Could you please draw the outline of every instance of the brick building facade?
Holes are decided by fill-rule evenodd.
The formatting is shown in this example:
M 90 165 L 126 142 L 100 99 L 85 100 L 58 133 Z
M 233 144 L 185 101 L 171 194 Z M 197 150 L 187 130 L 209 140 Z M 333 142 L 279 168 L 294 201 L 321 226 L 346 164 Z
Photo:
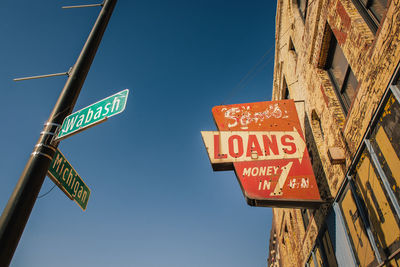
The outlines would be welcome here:
M 303 104 L 305 109 L 304 130 L 313 168 L 324 203 L 317 209 L 294 209 L 274 208 L 271 233 L 268 266 L 400 266 L 400 80 L 400 0 L 278 0 L 276 17 L 275 60 L 272 100 L 290 98 Z

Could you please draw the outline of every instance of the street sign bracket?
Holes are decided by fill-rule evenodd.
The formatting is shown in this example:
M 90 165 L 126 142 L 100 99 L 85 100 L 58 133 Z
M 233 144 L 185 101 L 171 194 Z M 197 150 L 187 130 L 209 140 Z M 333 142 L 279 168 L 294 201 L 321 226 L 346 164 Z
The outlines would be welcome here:
M 52 77 L 61 76 L 65 76 L 63 75 L 69 76 L 72 70 L 72 66 L 67 72 L 58 73 L 50 74 L 41 75 L 33 76 L 19 78 L 15 78 L 12 80 L 17 81 L 22 81 L 36 79 Z
M 68 6 L 64 6 L 61 8 L 66 9 L 79 8 L 92 7 L 103 6 L 104 4 L 104 2 L 100 4 L 90 4 L 84 5 Z

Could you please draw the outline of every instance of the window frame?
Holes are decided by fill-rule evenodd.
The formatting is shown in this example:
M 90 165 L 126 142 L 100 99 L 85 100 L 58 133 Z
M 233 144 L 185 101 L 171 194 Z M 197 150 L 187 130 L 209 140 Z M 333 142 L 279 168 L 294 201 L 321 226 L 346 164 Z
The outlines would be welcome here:
M 282 84 L 282 99 L 290 99 L 290 94 L 288 86 L 285 75 L 283 75 Z
M 304 228 L 305 232 L 306 232 L 308 227 L 310 223 L 311 217 L 313 217 L 309 214 L 311 213 L 309 209 L 303 208 L 305 209 L 300 209 L 301 214 Z
M 305 23 L 307 15 L 308 4 L 308 0 L 296 0 L 296 5 L 297 3 L 299 14 L 300 12 L 300 16 L 302 19 L 303 23 Z M 304 13 L 303 10 L 301 8 L 301 2 L 303 1 L 305 6 L 304 9 Z
M 289 35 L 288 50 L 291 51 L 292 51 L 297 55 L 296 49 L 292 39 Z
M 326 250 L 328 249 L 325 245 L 323 241 L 325 234 L 329 237 L 329 241 L 332 248 L 333 246 L 330 234 L 329 235 L 328 229 L 325 223 L 324 223 L 320 231 L 319 232 L 314 244 L 308 257 L 305 264 L 306 267 L 318 267 L 322 265 L 318 264 L 321 262 L 323 267 L 324 266 L 330 266 Z M 335 255 L 334 251 L 332 251 L 334 256 L 334 261 L 336 267 L 338 266 L 336 255 Z M 310 263 L 313 263 L 314 266 L 311 266 Z
M 362 192 L 362 185 L 358 184 L 362 182 L 362 178 L 357 176 L 356 172 L 354 172 L 351 178 L 351 182 L 354 193 L 364 210 L 364 220 L 368 223 L 371 230 L 370 236 L 374 236 L 369 240 L 386 240 L 383 226 L 386 222 L 386 219 L 390 219 L 390 215 L 387 213 L 383 214 L 382 210 L 387 209 L 392 215 L 392 219 L 399 230 L 400 226 L 398 218 L 400 211 L 397 201 L 393 195 L 389 184 L 388 185 L 386 175 L 379 166 L 380 166 L 379 162 L 376 157 L 376 153 L 374 152 L 369 139 L 364 139 L 365 147 L 361 152 L 361 159 L 364 152 L 370 163 L 371 170 L 376 176 L 378 183 L 375 183 L 374 189 L 370 188 L 369 194 L 365 196 Z M 382 242 L 377 242 L 374 250 L 380 254 L 383 259 L 384 259 L 397 251 L 400 245 L 398 241 L 387 244 L 385 248 L 381 248 Z M 384 200 L 373 199 L 380 190 L 384 195 Z M 362 162 L 359 159 L 357 165 Z M 373 178 L 367 182 L 373 182 Z M 386 230 L 386 234 L 390 234 Z
M 358 192 L 356 182 L 353 178 L 358 164 L 362 156 L 363 151 L 368 151 L 371 158 L 371 162 L 376 170 L 382 181 L 382 186 L 390 202 L 394 207 L 394 215 L 400 216 L 400 205 L 390 188 L 391 187 L 383 170 L 379 163 L 379 159 L 375 158 L 376 154 L 373 147 L 372 147 L 370 139 L 383 113 L 390 96 L 392 95 L 399 104 L 400 102 L 400 63 L 399 63 L 390 82 L 377 107 L 371 119 L 360 146 L 357 150 L 351 165 L 347 173 L 347 178 L 339 191 L 335 201 L 339 203 L 346 193 L 346 187 L 350 186 L 353 196 L 357 203 L 357 207 L 361 212 L 361 216 L 364 226 L 366 226 L 370 242 L 373 247 L 374 252 L 379 264 L 393 256 L 385 254 L 385 248 L 378 248 L 377 245 L 376 239 L 370 226 L 370 223 L 368 217 L 368 212 L 364 204 L 362 197 L 358 195 Z M 340 210 L 342 218 L 343 218 L 342 210 Z M 351 252 L 355 255 L 355 250 Z
M 349 246 L 351 255 L 355 265 L 359 264 L 359 257 L 356 253 L 353 242 L 344 212 L 342 208 L 342 202 L 350 193 L 357 211 L 352 216 L 357 216 L 363 228 L 367 241 L 372 249 L 375 257 L 375 262 L 381 266 L 384 262 L 391 261 L 396 258 L 400 258 L 400 254 L 395 251 L 389 255 L 387 248 L 378 247 L 379 243 L 374 233 L 374 227 L 370 222 L 368 216 L 368 210 L 361 195 L 359 195 L 357 184 L 354 178 L 358 164 L 362 156 L 363 151 L 367 150 L 370 156 L 376 154 L 373 150 L 370 140 L 379 122 L 382 115 L 385 111 L 386 104 L 392 95 L 400 105 L 400 62 L 399 62 L 386 90 L 381 99 L 369 123 L 360 145 L 355 153 L 351 164 L 332 204 L 333 209 L 338 223 L 342 226 L 346 233 L 344 242 Z M 392 213 L 400 218 L 400 203 L 394 195 L 391 195 L 390 185 L 377 159 L 371 159 L 371 162 L 374 166 L 383 182 L 382 187 L 387 195 L 387 198 L 393 206 L 397 206 Z M 328 224 L 329 215 L 325 219 L 324 225 L 320 230 L 313 247 L 306 259 L 305 267 L 309 265 L 310 258 L 315 263 L 314 248 L 319 242 L 322 242 L 322 237 Z M 336 261 L 338 258 L 335 251 Z
M 369 5 L 366 6 L 362 1 L 358 0 L 352 0 L 353 3 L 366 23 L 373 33 L 375 35 L 377 32 L 380 24 L 383 20 L 386 13 L 386 10 L 383 15 L 382 21 L 379 21 L 379 20 L 368 7 Z M 368 0 L 368 4 L 369 3 L 377 0 Z M 387 7 L 386 5 L 386 9 L 387 11 Z M 385 3 L 388 4 L 388 3 L 389 2 Z
M 328 24 L 330 35 L 330 41 L 328 51 L 324 68 L 326 70 L 334 88 L 335 93 L 339 101 L 343 111 L 346 116 L 350 110 L 352 104 L 355 98 L 346 100 L 345 90 L 349 84 L 350 73 L 353 73 L 354 77 L 357 81 L 357 85 L 354 89 L 354 96 L 357 92 L 358 82 L 357 78 L 352 70 L 350 65 L 334 35 Z M 335 51 L 337 47 L 340 49 L 343 54 L 346 61 L 346 72 L 345 70 L 343 81 L 341 85 L 339 85 L 335 76 L 331 68 L 334 59 Z
M 369 221 L 367 218 L 367 212 L 363 202 L 360 198 L 356 190 L 356 186 L 353 179 L 348 176 L 347 179 L 349 181 L 346 187 L 338 200 L 338 204 L 339 208 L 342 218 L 343 222 L 348 233 L 350 232 L 349 228 L 348 221 L 346 221 L 344 211 L 342 206 L 342 202 L 347 195 L 350 194 L 354 201 L 355 206 L 357 210 L 353 215 L 357 217 L 360 221 L 363 227 L 364 233 L 366 238 L 369 243 L 370 247 L 374 254 L 374 262 L 378 265 L 382 263 L 381 255 L 376 243 L 373 233 L 371 229 Z M 360 259 L 356 252 L 353 237 L 349 235 L 348 237 L 353 250 L 352 252 L 356 259 L 357 262 L 360 266 Z

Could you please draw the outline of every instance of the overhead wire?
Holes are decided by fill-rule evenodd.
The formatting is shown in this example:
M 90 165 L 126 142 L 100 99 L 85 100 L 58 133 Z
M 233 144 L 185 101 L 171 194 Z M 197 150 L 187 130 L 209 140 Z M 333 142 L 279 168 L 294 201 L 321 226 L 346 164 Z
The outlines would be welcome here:
M 246 74 L 236 85 L 229 93 L 227 97 L 223 100 L 221 104 L 225 104 L 228 100 L 232 98 L 235 93 L 240 90 L 244 88 L 254 77 L 258 75 L 259 72 L 263 70 L 273 57 L 273 55 L 267 58 L 267 60 L 263 63 L 264 60 L 274 47 L 275 46 L 271 46 L 261 57 L 258 61 Z
M 263 55 L 260 59 L 246 74 L 238 83 L 229 93 L 228 97 L 223 100 L 221 104 L 222 105 L 224 105 L 228 100 L 232 98 L 235 93 L 242 89 L 253 79 L 259 74 L 273 58 L 273 56 L 270 56 L 259 68 L 259 66 L 263 61 L 265 57 L 269 54 L 274 47 L 275 46 L 271 46 Z M 307 8 L 312 4 L 313 4 L 315 0 L 312 0 L 307 4 Z M 290 25 L 284 32 L 282 35 L 285 35 L 287 31 L 292 27 Z M 293 19 L 296 21 L 298 18 Z
M 37 197 L 38 199 L 41 198 L 42 198 L 49 194 L 56 186 L 55 183 L 52 188 L 47 192 Z

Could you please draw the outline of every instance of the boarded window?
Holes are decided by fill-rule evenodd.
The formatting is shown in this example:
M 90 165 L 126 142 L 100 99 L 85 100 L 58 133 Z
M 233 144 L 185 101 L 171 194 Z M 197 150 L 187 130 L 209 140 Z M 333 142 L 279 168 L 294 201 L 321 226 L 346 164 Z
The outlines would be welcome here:
M 329 237 L 334 236 L 332 243 L 338 263 L 344 263 L 349 257 L 342 257 L 342 250 L 337 246 L 340 242 L 336 236 L 339 224 L 333 223 L 338 219 L 343 222 L 344 229 L 346 228 L 348 243 L 352 248 L 353 255 L 357 265 L 364 266 L 377 266 L 388 261 L 392 264 L 397 263 L 397 254 L 400 250 L 400 140 L 400 105 L 398 100 L 400 95 L 399 82 L 396 77 L 391 83 L 379 104 L 379 108 L 374 114 L 360 147 L 349 170 L 348 184 L 342 187 L 341 191 L 338 195 L 339 201 L 334 206 L 334 210 L 340 209 L 339 216 L 334 217 L 330 214 L 327 223 L 329 235 L 322 234 L 322 244 L 324 254 L 328 262 L 328 266 L 335 266 L 335 261 L 330 256 Z M 345 65 L 337 63 L 334 69 L 338 84 L 345 83 L 346 77 L 339 79 L 346 69 Z M 400 76 L 399 66 L 394 77 Z
M 351 244 L 352 244 L 353 250 L 359 265 L 362 266 L 377 266 L 377 261 L 374 252 L 370 243 L 367 235 L 366 230 L 364 223 L 361 218 L 359 209 L 357 208 L 355 200 L 351 190 L 348 189 L 345 193 L 339 204 L 340 208 L 342 212 L 345 223 Z
M 356 168 L 355 179 L 358 191 L 367 209 L 369 223 L 371 224 L 374 235 L 379 247 L 390 250 L 389 255 L 396 250 L 399 246 L 400 231 L 398 223 L 398 218 L 396 219 L 394 213 L 394 209 L 383 187 L 383 183 L 371 161 L 371 157 L 366 149 L 362 154 Z
M 380 165 L 384 171 L 389 183 L 398 203 L 400 203 L 400 106 L 391 93 L 388 100 L 371 136 L 371 143 L 378 158 Z
M 354 261 L 355 259 L 353 256 L 350 239 L 349 240 L 348 232 L 343 221 L 343 216 L 340 210 L 339 204 L 335 202 L 331 211 L 328 215 L 326 222 L 328 235 L 324 234 L 323 241 L 325 247 L 327 251 L 328 265 L 326 266 L 335 266 L 335 260 L 338 266 L 356 266 Z M 334 251 L 332 256 L 330 251 L 330 247 Z M 329 240 L 330 242 L 331 245 L 329 245 Z
M 400 191 L 399 187 L 400 181 L 400 106 L 393 94 L 389 91 L 378 117 L 372 131 L 368 141 L 371 145 L 370 149 L 364 148 L 356 166 L 354 177 L 359 194 L 364 202 L 368 212 L 368 219 L 375 238 L 383 258 L 387 258 L 400 248 L 400 220 L 396 212 L 396 208 L 400 202 Z

